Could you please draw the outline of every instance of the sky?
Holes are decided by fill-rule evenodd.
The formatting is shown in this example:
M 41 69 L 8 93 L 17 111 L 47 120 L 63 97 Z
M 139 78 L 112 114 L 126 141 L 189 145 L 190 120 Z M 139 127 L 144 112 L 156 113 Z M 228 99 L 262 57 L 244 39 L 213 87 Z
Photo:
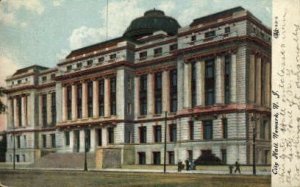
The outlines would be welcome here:
M 106 20 L 107 0 L 0 0 L 0 86 L 4 86 L 6 77 L 14 73 L 17 69 L 36 64 L 48 67 L 53 67 L 72 50 L 106 40 Z M 122 35 L 127 27 L 134 18 L 142 16 L 144 12 L 153 8 L 163 10 L 166 15 L 174 17 L 178 21 L 181 26 L 187 26 L 196 18 L 234 7 L 241 6 L 250 11 L 266 25 L 271 27 L 272 4 L 272 0 L 168 0 L 108 0 L 108 40 Z M 3 121 L 0 116 L 0 126 Z

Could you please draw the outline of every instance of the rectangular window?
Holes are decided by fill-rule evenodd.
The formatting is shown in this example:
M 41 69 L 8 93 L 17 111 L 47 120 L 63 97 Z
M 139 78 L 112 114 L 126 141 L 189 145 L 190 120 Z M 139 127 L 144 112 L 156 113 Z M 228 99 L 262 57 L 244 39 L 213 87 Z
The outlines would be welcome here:
M 70 145 L 70 133 L 71 132 L 67 131 L 65 133 L 65 145 L 68 146 Z
M 116 54 L 112 54 L 108 57 L 110 57 L 110 60 L 112 60 L 116 59 Z
M 162 48 L 161 47 L 159 48 L 154 49 L 154 56 L 161 56 L 162 54 Z
M 67 86 L 67 119 L 70 120 L 71 120 L 71 116 L 72 108 L 71 104 L 72 102 L 72 93 L 71 86 Z
M 43 94 L 42 97 L 42 117 L 43 127 L 47 126 L 47 94 Z
M 260 126 L 260 139 L 265 139 L 265 133 L 266 129 L 265 131 L 267 124 L 267 120 L 263 120 Z
M 176 142 L 177 140 L 177 129 L 176 124 L 170 124 L 169 127 L 169 138 L 170 142 Z
M 27 140 L 25 134 L 23 137 L 24 145 L 23 143 L 24 147 L 22 148 L 27 148 Z
M 116 115 L 116 78 L 114 77 L 110 79 L 110 99 L 111 111 L 111 115 Z
M 98 91 L 99 95 L 99 99 L 98 97 L 99 100 L 98 103 L 99 101 L 99 116 L 104 116 L 104 80 L 102 79 L 103 80 L 99 80 L 99 93 Z
M 176 164 L 175 163 L 175 160 L 174 151 L 168 151 L 169 164 L 172 165 Z
M 225 57 L 225 65 L 224 82 L 224 89 L 225 87 L 224 91 L 225 93 L 224 92 L 225 99 L 224 99 L 226 104 L 230 103 L 230 82 L 231 66 L 231 56 L 227 55 Z
M 42 78 L 42 82 L 45 82 L 47 80 L 47 76 L 43 76 Z
M 21 97 L 17 97 L 17 106 L 18 114 L 19 124 L 17 125 L 22 126 L 22 103 L 21 99 L 22 101 Z
M 222 126 L 223 130 L 222 128 L 223 135 L 224 140 L 225 139 L 228 138 L 228 122 L 227 118 L 222 118 Z
M 76 103 L 77 107 L 77 118 L 80 118 L 78 119 L 82 118 L 82 85 L 80 84 L 78 85 L 77 86 L 77 105 Z
M 162 112 L 162 73 L 160 72 L 156 73 L 155 74 L 155 83 L 154 87 L 155 97 L 155 113 L 157 114 L 161 114 Z
M 19 136 L 17 136 L 17 148 L 21 148 L 21 137 Z
M 216 35 L 215 31 L 210 31 L 205 33 L 205 38 L 210 38 L 215 36 Z
M 230 27 L 225 27 L 224 32 L 227 33 L 225 34 L 230 33 Z
M 93 64 L 93 60 L 88 60 L 87 62 L 87 66 L 91 66 Z
M 147 74 L 143 75 L 141 75 L 140 78 L 140 84 L 139 93 L 140 109 L 140 114 L 142 115 L 146 115 L 147 113 Z
M 170 52 L 171 52 L 177 49 L 178 48 L 177 44 L 173 44 L 169 46 L 169 48 Z
M 17 83 L 20 84 L 22 83 L 22 80 L 18 80 Z
M 161 126 L 154 126 L 154 142 L 161 142 L 162 140 L 162 133 Z
M 82 63 L 77 63 L 76 67 L 77 65 L 77 68 L 81 68 L 82 67 Z
M 195 42 L 196 40 L 196 35 L 192 35 L 191 38 L 191 42 Z
M 213 129 L 212 120 L 205 120 L 207 121 L 203 121 L 203 139 L 206 140 L 211 140 L 213 137 Z
M 140 52 L 139 55 L 140 59 L 142 60 L 147 58 L 147 51 L 142 51 L 144 52 Z
M 177 110 L 177 70 L 175 69 L 170 71 L 170 111 L 172 112 L 176 112 Z
M 114 144 L 114 128 L 112 127 L 108 127 L 107 131 L 108 129 L 108 144 Z
M 193 121 L 189 121 L 189 136 L 190 140 L 194 140 L 194 122 Z
M 42 147 L 45 148 L 46 148 L 47 144 L 46 146 L 46 135 L 44 135 L 46 134 L 42 135 Z
M 138 152 L 139 164 L 142 165 L 146 164 L 146 156 L 145 152 Z
M 99 64 L 103 63 L 104 59 L 104 57 L 100 57 L 99 56 L 98 61 Z
M 98 145 L 98 146 L 102 146 L 102 129 L 97 129 Z
M 147 143 L 147 129 L 144 125 L 143 127 L 139 127 L 139 137 L 140 143 Z
M 67 68 L 67 72 L 71 71 L 72 69 L 72 65 L 68 65 Z
M 205 62 L 205 105 L 213 105 L 215 102 L 215 76 L 214 63 L 214 59 L 210 59 L 206 61 Z
M 222 161 L 223 164 L 227 164 L 227 150 L 226 149 L 222 149 L 221 151 Z
M 51 94 L 51 112 L 52 124 L 55 125 L 56 123 L 56 94 L 57 93 L 53 92 Z
M 56 143 L 55 134 L 51 134 L 50 137 L 51 135 L 51 147 L 54 148 L 56 147 Z
M 156 165 L 160 165 L 161 164 L 161 160 L 160 156 L 161 158 L 160 152 L 153 152 L 153 164 Z
M 88 91 L 88 117 L 92 117 L 93 115 L 93 83 L 94 82 L 90 81 L 87 83 Z
M 88 153 L 90 151 L 91 143 L 91 131 L 88 129 L 87 129 L 83 132 L 85 132 L 85 142 L 86 140 L 85 144 L 85 148 Z
M 192 107 L 195 107 L 196 105 L 196 97 L 197 99 L 196 90 L 196 78 L 197 80 L 196 76 L 197 72 L 196 71 L 196 64 L 194 63 L 191 64 L 192 71 L 191 74 L 192 72 L 191 79 L 191 95 L 192 103 Z

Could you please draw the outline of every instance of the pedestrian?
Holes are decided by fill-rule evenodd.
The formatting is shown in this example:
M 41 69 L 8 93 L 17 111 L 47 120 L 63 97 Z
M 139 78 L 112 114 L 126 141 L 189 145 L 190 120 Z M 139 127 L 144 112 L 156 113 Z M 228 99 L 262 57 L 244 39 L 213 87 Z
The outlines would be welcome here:
M 240 165 L 238 161 L 238 159 L 235 163 L 235 168 L 236 166 L 235 173 L 238 171 L 240 175 L 241 172 L 240 169 Z
M 186 171 L 188 171 L 190 166 L 189 167 L 189 162 L 186 158 L 185 162 L 186 166 Z

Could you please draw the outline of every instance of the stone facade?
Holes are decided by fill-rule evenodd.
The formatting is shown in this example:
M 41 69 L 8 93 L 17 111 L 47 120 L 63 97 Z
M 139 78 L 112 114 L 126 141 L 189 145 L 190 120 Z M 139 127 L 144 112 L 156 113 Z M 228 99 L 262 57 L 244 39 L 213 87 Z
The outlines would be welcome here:
M 97 160 L 102 160 L 109 155 L 117 155 L 115 159 L 120 160 L 121 164 L 162 164 L 164 159 L 164 142 L 166 137 L 167 145 L 167 164 L 173 164 L 188 159 L 195 159 L 208 151 L 220 158 L 226 164 L 233 164 L 237 159 L 242 164 L 252 164 L 252 135 L 256 132 L 257 164 L 270 164 L 270 137 L 271 48 L 270 37 L 271 31 L 249 12 L 239 7 L 219 13 L 196 19 L 190 25 L 178 29 L 175 35 L 170 35 L 166 32 L 158 30 L 150 34 L 130 40 L 124 37 L 114 39 L 73 51 L 54 68 L 35 66 L 23 68 L 7 79 L 8 115 L 7 147 L 6 162 L 12 162 L 13 138 L 15 138 L 17 162 L 33 162 L 41 156 L 50 152 L 84 152 L 86 145 L 89 152 L 95 152 Z M 95 165 L 102 167 L 105 163 Z M 112 153 L 106 150 L 117 150 Z

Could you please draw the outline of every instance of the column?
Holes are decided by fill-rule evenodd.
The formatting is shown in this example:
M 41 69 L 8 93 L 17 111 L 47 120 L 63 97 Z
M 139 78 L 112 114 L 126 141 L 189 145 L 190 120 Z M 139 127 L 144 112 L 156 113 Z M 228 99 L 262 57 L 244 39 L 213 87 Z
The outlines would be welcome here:
M 236 103 L 237 101 L 237 95 L 236 90 L 237 92 L 236 87 L 237 89 L 236 85 L 237 87 L 236 80 L 237 76 L 236 73 L 237 75 L 236 64 L 236 58 L 237 60 L 236 54 L 232 53 L 231 56 L 231 69 L 230 73 L 231 71 L 230 77 L 231 75 L 230 80 L 230 100 L 232 103 Z
M 66 102 L 67 98 L 66 100 L 67 95 L 67 91 L 66 86 L 63 86 L 62 89 L 62 120 L 63 122 L 66 121 L 67 117 L 67 100 Z
M 110 79 L 106 77 L 104 80 L 104 115 L 105 117 L 109 117 L 110 115 L 111 110 L 110 103 Z
M 147 79 L 147 108 L 148 106 L 147 111 L 148 111 L 147 113 L 151 115 L 154 114 L 154 75 L 153 73 L 149 73 Z
M 215 89 L 216 103 L 219 104 L 223 104 L 224 102 L 224 90 L 225 92 L 224 85 L 224 75 L 225 71 L 224 66 L 224 56 L 218 56 L 215 62 L 216 80 L 216 91 Z
M 95 151 L 95 145 L 96 137 L 95 133 L 96 133 L 94 128 L 92 129 L 90 129 L 90 142 L 91 140 L 90 145 L 90 151 Z
M 27 97 L 28 96 L 24 95 L 22 97 L 22 126 L 27 126 L 28 122 L 27 124 Z
M 266 64 L 266 76 L 265 81 L 266 89 L 265 93 L 266 91 L 265 97 L 266 95 L 265 103 L 267 107 L 272 107 L 270 106 L 271 90 L 271 63 L 269 62 L 267 63 Z
M 87 94 L 88 90 L 87 86 L 87 82 L 86 81 L 82 83 L 82 118 L 84 119 L 88 117 L 88 110 L 87 103 L 88 105 L 87 98 Z
M 137 76 L 134 78 L 135 92 L 134 101 L 135 107 L 134 105 L 135 111 L 135 115 L 137 118 L 140 114 L 140 109 L 139 96 L 140 82 L 140 78 L 141 77 Z
M 249 102 L 254 103 L 255 101 L 255 55 L 253 54 L 250 55 L 250 59 L 249 72 L 248 70 L 249 74 L 249 83 L 248 81 L 249 87 L 248 91 L 249 95 Z
M 164 112 L 165 111 L 169 112 L 170 110 L 170 85 L 169 70 L 165 70 L 164 72 L 163 70 L 162 79 L 162 106 L 163 104 L 162 108 Z
M 197 82 L 196 85 L 197 101 L 197 105 L 204 106 L 205 104 L 205 61 L 198 61 L 196 64 L 196 78 Z
M 71 110 L 72 114 L 72 120 L 76 120 L 78 115 L 77 114 L 77 86 L 76 84 L 72 84 L 72 98 L 71 102 L 72 110 L 71 108 L 72 112 Z
M 184 91 L 183 89 L 184 95 L 184 108 L 191 108 L 191 64 L 189 63 L 184 63 Z
M 255 87 L 256 93 L 256 103 L 257 105 L 261 105 L 261 78 L 262 74 L 260 73 L 262 73 L 261 68 L 261 57 L 257 57 L 256 60 L 256 89 Z
M 43 101 L 43 96 L 41 92 L 39 95 L 39 109 L 38 107 L 39 115 L 39 124 L 42 128 L 43 124 L 43 117 L 42 113 Z
M 48 93 L 47 96 L 47 124 L 52 124 L 52 115 L 51 104 L 52 106 L 51 97 L 51 93 Z
M 72 153 L 74 150 L 74 131 L 72 130 L 71 129 L 69 133 L 71 134 L 69 134 L 70 138 L 69 136 L 70 140 L 70 146 L 69 146 Z
M 99 116 L 99 84 L 98 80 L 93 80 L 93 116 L 94 118 L 98 118 Z
M 84 152 L 85 148 L 85 134 L 84 130 L 80 130 L 79 132 L 79 136 L 80 142 L 79 140 L 80 144 L 79 142 L 80 147 L 79 152 Z
M 108 130 L 107 132 L 107 127 L 103 127 L 101 133 L 102 131 L 102 145 L 103 147 L 107 146 L 108 140 L 107 141 L 108 135 L 107 137 Z

